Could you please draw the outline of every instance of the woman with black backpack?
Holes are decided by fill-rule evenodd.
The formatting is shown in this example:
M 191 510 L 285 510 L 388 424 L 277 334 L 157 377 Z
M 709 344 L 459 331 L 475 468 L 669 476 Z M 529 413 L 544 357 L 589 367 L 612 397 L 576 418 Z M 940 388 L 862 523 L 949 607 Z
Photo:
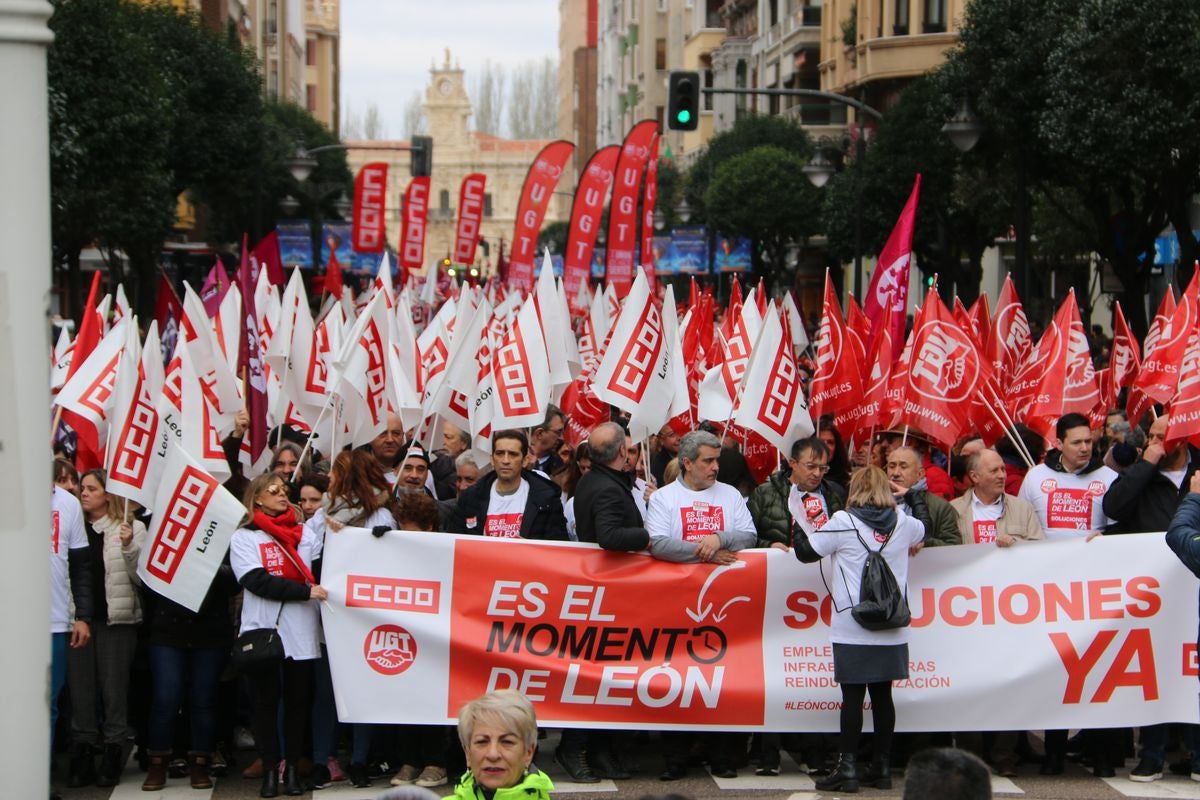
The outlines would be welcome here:
M 837 768 L 828 776 L 815 782 L 817 790 L 856 792 L 861 784 L 883 789 L 890 788 L 889 755 L 895 724 L 895 708 L 891 694 L 892 681 L 908 678 L 908 627 L 910 616 L 905 598 L 909 556 L 920 549 L 925 533 L 922 523 L 898 510 L 886 474 L 879 467 L 868 466 L 855 471 L 850 478 L 846 510 L 835 513 L 824 527 L 810 536 L 795 535 L 795 555 L 804 563 L 818 562 L 829 555 L 834 613 L 830 628 L 836 682 L 840 683 L 843 701 L 840 716 L 839 757 Z M 868 770 L 860 777 L 855 761 L 863 723 L 863 702 L 869 690 L 875 734 L 874 758 Z

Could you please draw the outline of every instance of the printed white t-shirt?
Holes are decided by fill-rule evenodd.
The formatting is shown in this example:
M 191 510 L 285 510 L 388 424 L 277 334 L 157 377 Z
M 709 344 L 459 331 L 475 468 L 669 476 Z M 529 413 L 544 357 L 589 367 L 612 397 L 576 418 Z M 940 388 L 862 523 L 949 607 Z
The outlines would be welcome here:
M 61 487 L 55 486 L 52 493 L 51 511 L 50 589 L 51 593 L 50 620 L 50 633 L 68 632 L 72 625 L 68 554 L 69 549 L 86 548 L 88 544 L 80 502 L 75 496 Z M 93 587 L 93 591 L 104 591 L 104 586 Z
M 308 660 L 320 657 L 319 636 L 319 605 L 317 600 L 290 601 L 282 603 L 260 597 L 249 591 L 244 591 L 240 632 L 265 628 L 278 628 L 286 656 L 296 660 Z M 259 530 L 240 528 L 232 536 L 230 544 L 230 560 L 235 576 L 239 579 L 253 569 L 263 568 L 273 575 L 280 576 L 287 558 L 281 546 L 270 535 Z M 319 546 L 313 527 L 306 524 L 297 550 L 304 565 L 311 568 L 313 557 Z
M 972 492 L 971 512 L 972 516 L 972 542 L 978 544 L 994 544 L 997 536 L 997 521 L 1003 512 L 1003 495 L 999 496 L 993 503 L 984 503 Z
M 819 530 L 829 521 L 829 507 L 823 495 L 819 490 L 814 492 L 802 492 L 795 484 L 791 484 L 788 499 L 788 508 L 793 519 L 809 535 Z
M 689 542 L 698 542 L 708 535 L 720 531 L 733 531 L 752 532 L 756 530 L 745 500 L 737 489 L 719 481 L 703 491 L 693 491 L 679 479 L 651 494 L 646 517 L 646 528 L 651 538 L 668 537 Z
M 520 538 L 522 521 L 529 494 L 529 483 L 522 477 L 518 490 L 506 496 L 497 491 L 497 483 L 493 481 L 490 492 L 487 516 L 482 530 L 483 535 L 498 538 Z
M 1058 472 L 1041 463 L 1029 470 L 1022 484 L 1019 496 L 1033 506 L 1049 541 L 1084 536 L 1093 531 L 1102 530 L 1114 522 L 1103 513 L 1102 503 L 1103 496 L 1118 476 L 1116 472 L 1105 466 L 1084 474 Z

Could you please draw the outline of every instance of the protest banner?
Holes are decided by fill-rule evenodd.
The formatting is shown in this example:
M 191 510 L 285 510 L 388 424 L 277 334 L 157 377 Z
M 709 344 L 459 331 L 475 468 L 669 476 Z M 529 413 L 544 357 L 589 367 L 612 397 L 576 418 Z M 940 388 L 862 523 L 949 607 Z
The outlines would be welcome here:
M 535 703 L 540 724 L 553 727 L 835 731 L 841 702 L 827 626 L 833 609 L 819 570 L 780 550 L 744 550 L 732 566 L 665 563 L 643 554 L 612 553 L 581 543 L 552 543 L 395 531 L 378 540 L 363 529 L 348 529 L 326 542 L 322 582 L 331 595 L 322 610 L 340 719 L 366 723 L 449 724 L 463 703 L 490 689 L 519 688 Z M 926 549 L 911 564 L 908 594 L 913 613 L 909 678 L 894 684 L 899 731 L 1128 727 L 1170 721 L 1197 722 L 1196 582 L 1155 533 L 1092 540 L 1075 540 L 1002 549 L 987 545 Z M 825 578 L 839 581 L 837 566 L 824 563 Z

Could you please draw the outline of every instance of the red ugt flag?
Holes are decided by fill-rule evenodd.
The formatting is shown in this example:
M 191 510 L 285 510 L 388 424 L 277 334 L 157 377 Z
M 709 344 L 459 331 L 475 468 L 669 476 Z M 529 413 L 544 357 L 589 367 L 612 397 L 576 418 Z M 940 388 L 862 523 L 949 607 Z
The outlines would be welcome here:
M 883 319 L 883 309 L 890 305 L 895 312 L 892 317 L 892 342 L 901 341 L 905 328 L 913 233 L 920 188 L 921 176 L 918 172 L 909 197 L 881 253 L 864 301 L 864 311 L 873 324 L 873 335 L 878 335 L 878 328 Z

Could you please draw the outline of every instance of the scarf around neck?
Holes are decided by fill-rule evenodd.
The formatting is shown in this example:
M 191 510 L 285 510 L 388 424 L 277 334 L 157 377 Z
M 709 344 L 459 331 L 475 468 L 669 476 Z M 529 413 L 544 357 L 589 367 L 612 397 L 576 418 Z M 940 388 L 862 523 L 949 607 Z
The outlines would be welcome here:
M 272 537 L 275 542 L 287 553 L 278 576 L 300 583 L 315 584 L 312 573 L 300 558 L 297 548 L 303 534 L 303 528 L 298 522 L 294 508 L 290 506 L 278 516 L 271 516 L 260 510 L 255 511 L 252 522 L 255 527 Z

